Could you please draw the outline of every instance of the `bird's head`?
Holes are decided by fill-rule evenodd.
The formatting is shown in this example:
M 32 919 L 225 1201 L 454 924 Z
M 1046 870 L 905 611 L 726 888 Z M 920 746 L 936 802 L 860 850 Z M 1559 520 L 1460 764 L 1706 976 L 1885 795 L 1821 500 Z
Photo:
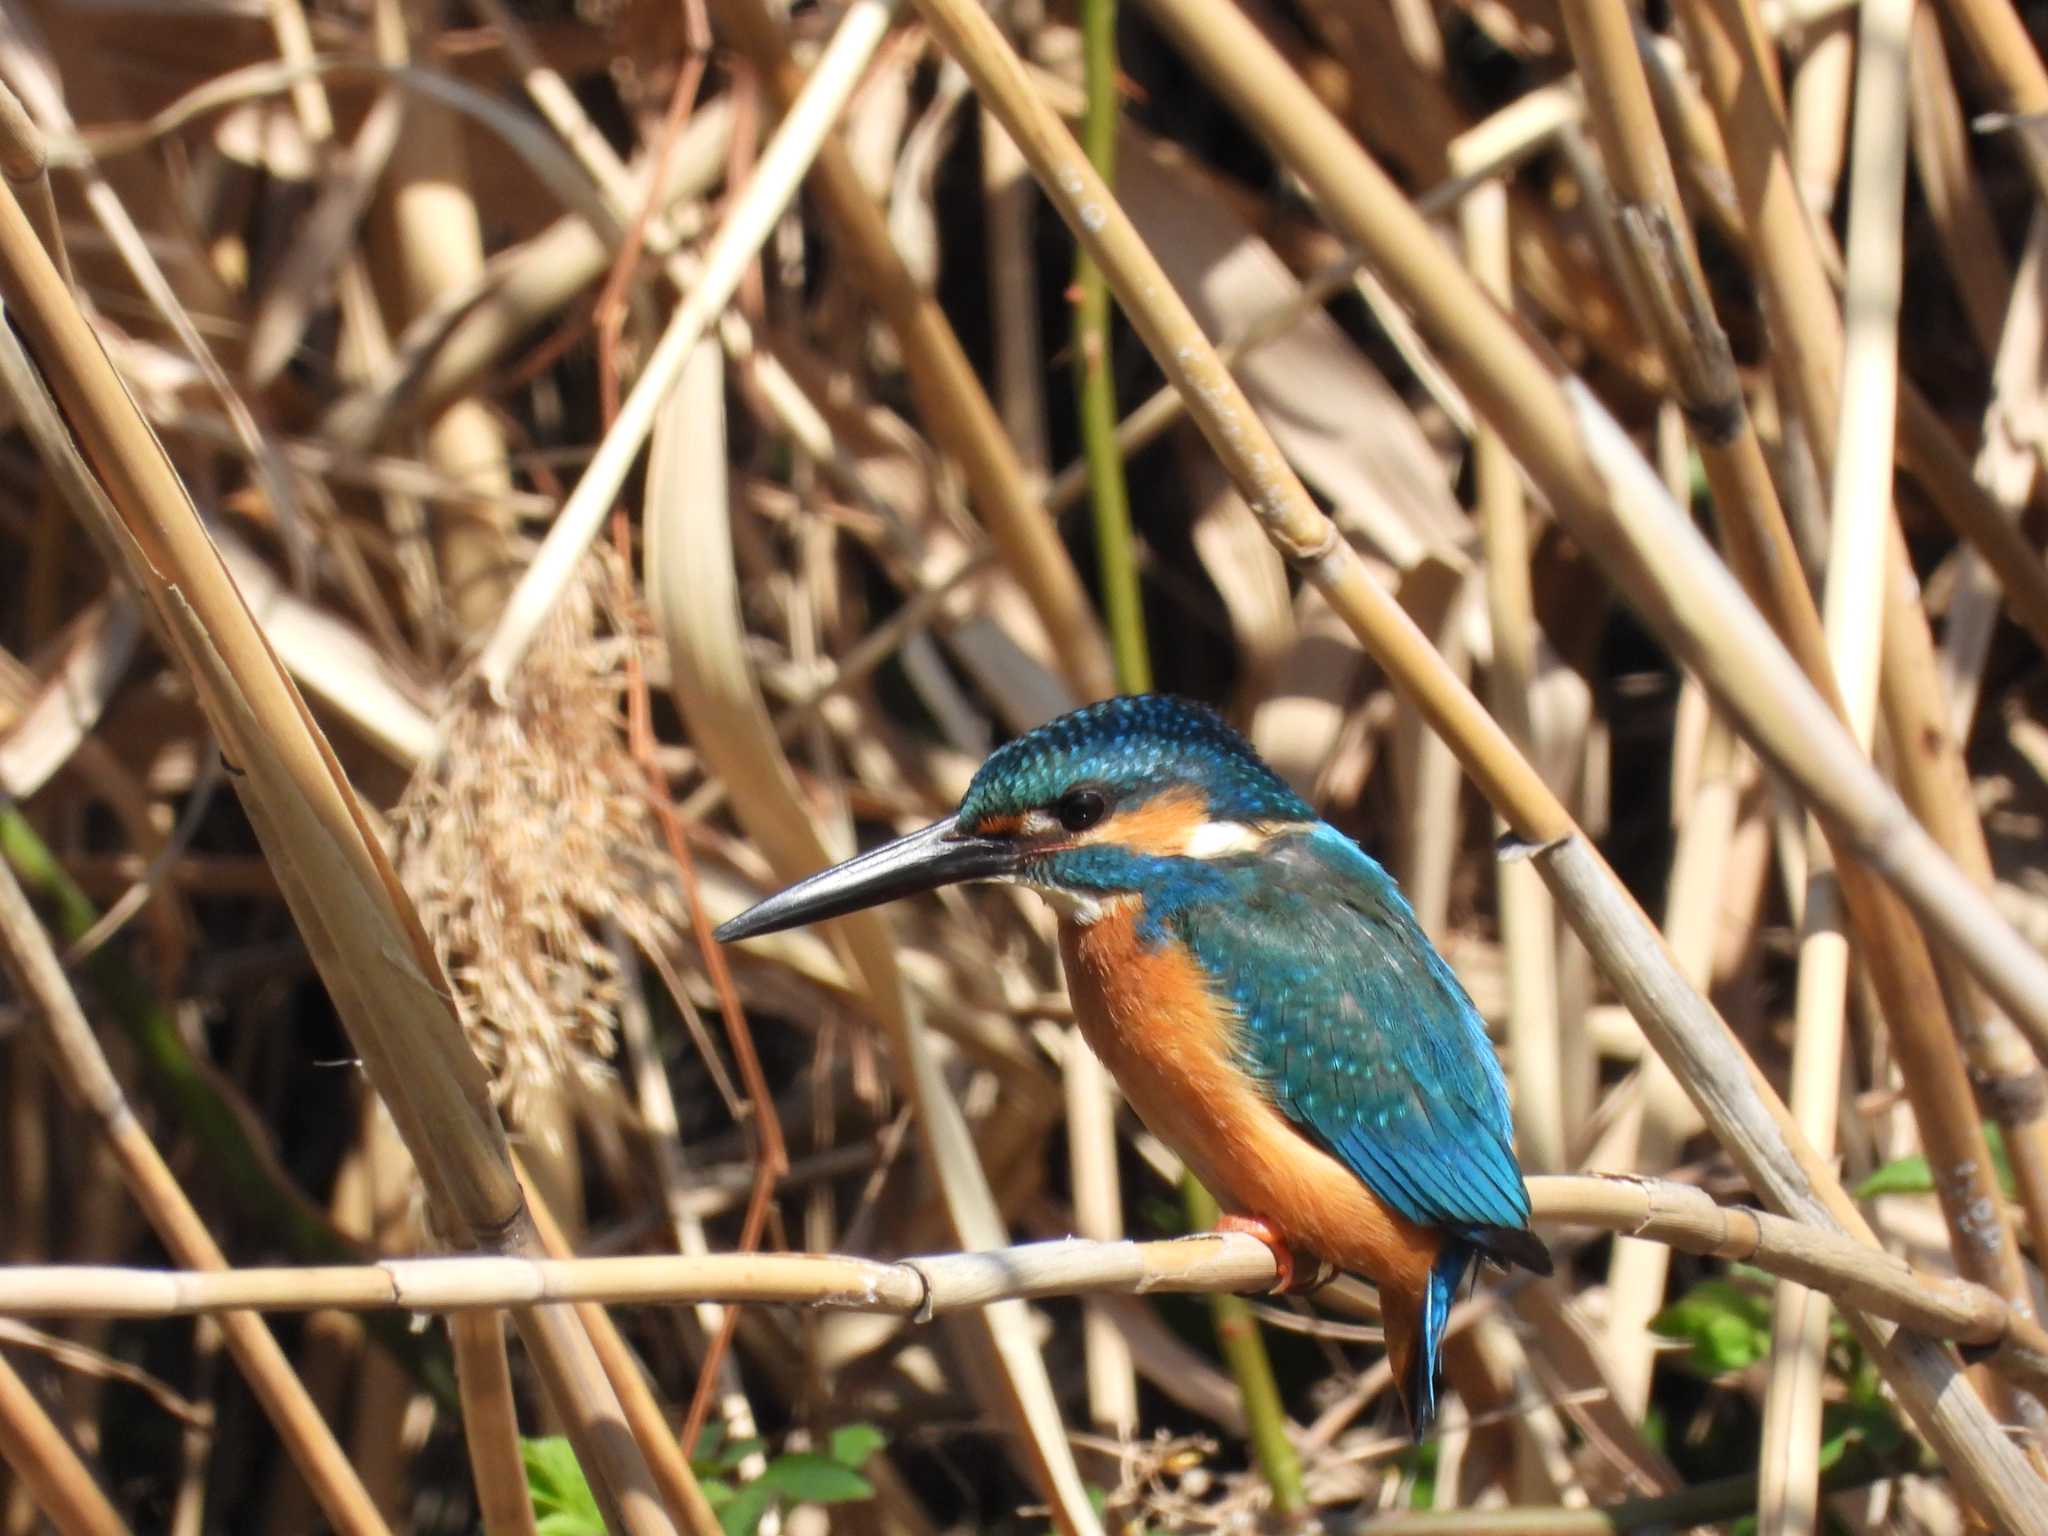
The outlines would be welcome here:
M 722 925 L 716 937 L 728 942 L 845 914 L 902 896 L 970 880 L 1005 880 L 1034 887 L 1071 915 L 1086 916 L 1108 896 L 1149 890 L 1206 861 L 1254 850 L 1277 828 L 1311 822 L 1315 814 L 1236 732 L 1206 708 L 1165 695 L 1119 697 L 1067 714 L 1002 746 L 979 769 L 955 815 L 802 881 Z

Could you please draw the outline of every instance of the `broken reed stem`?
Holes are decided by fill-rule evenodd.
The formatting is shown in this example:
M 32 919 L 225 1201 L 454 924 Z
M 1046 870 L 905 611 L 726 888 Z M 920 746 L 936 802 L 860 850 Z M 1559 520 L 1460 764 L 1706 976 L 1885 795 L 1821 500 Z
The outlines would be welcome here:
M 48 159 L 45 137 L 12 90 L 0 81 L 0 173 L 10 183 L 50 257 L 68 286 L 74 279 L 47 171 Z
M 1985 928 L 1972 959 L 2000 976 L 2000 997 L 2018 1010 L 2038 979 L 2037 1019 L 2048 1026 L 2048 966 L 1959 879 L 1841 732 L 1617 427 L 1583 391 L 1563 388 L 1515 328 L 1471 285 L 1385 176 L 1241 12 L 1206 0 L 1148 0 L 1168 34 L 1334 213 L 1344 232 L 1369 249 L 1387 284 L 1421 316 L 1465 390 L 1502 431 L 1576 532 L 1616 567 L 1618 581 L 1806 792 L 1841 816 L 1958 933 L 1961 901 Z M 1689 987 L 1652 929 L 1538 777 L 1317 510 L 1148 251 L 987 17 L 965 0 L 918 0 L 921 13 L 1017 142 L 1064 219 L 1102 264 L 1125 308 L 1280 551 L 1300 563 L 1393 678 L 1408 691 L 1536 855 L 1576 927 L 1761 1193 L 1782 1209 L 1862 1235 L 1868 1228 L 1712 1009 Z M 1955 1362 L 1921 1342 L 1868 1322 L 1860 1331 L 1903 1399 L 1983 1508 L 2025 1530 L 2048 1531 L 2048 1493 L 1972 1394 L 1947 1391 Z M 1654 529 L 1618 521 L 1623 506 Z
M 705 252 L 699 277 L 673 314 L 614 421 L 519 582 L 480 655 L 475 673 L 495 697 L 503 698 L 511 676 L 582 563 L 647 442 L 662 401 L 675 386 L 692 351 L 725 308 L 822 147 L 890 25 L 898 0 L 858 0 L 846 10 L 817 66 L 756 164 L 753 176 L 730 207 Z
M 1915 163 L 1931 223 L 1980 353 L 1987 362 L 1997 357 L 2005 313 L 2013 291 L 2013 278 L 1982 182 L 1977 178 L 1971 160 L 1970 131 L 1949 62 L 1938 11 L 1932 3 L 1916 6 L 1912 22 L 1908 111 Z
M 431 1313 L 584 1301 L 602 1305 L 765 1304 L 930 1318 L 1010 1300 L 1096 1294 L 1257 1292 L 1277 1280 L 1271 1249 L 1254 1237 L 1214 1233 L 1150 1242 L 1068 1239 L 888 1261 L 828 1254 L 658 1255 L 573 1259 L 470 1257 L 395 1259 L 360 1266 L 247 1268 L 215 1272 L 88 1266 L 0 1267 L 0 1316 L 178 1318 L 252 1308 L 274 1311 L 399 1309 Z M 1528 1181 L 1537 1225 L 1624 1232 L 1693 1253 L 1751 1265 L 1824 1291 L 1844 1304 L 1983 1355 L 2018 1382 L 2048 1385 L 2048 1330 L 1981 1284 L 1918 1272 L 1903 1260 L 1840 1233 L 1752 1209 L 1720 1205 L 1702 1189 L 1673 1181 L 1591 1175 L 1535 1176 Z
M 1979 67 L 1998 93 L 2000 107 L 2015 115 L 2048 115 L 2048 70 L 2011 0 L 1943 0 L 1943 8 L 1970 48 Z M 2048 150 L 2032 130 L 2022 129 L 2018 135 L 2018 149 L 2042 202 L 2048 205 Z
M 1004 563 L 1039 615 L 1071 688 L 1082 700 L 1105 696 L 1114 686 L 1109 648 L 1080 577 L 954 330 L 933 295 L 907 269 L 844 144 L 834 137 L 824 144 L 813 167 L 813 185 L 857 280 L 895 333 L 918 413 L 936 443 L 957 460 L 977 511 Z M 761 0 L 712 0 L 711 8 L 723 32 L 750 58 L 779 107 L 787 113 L 805 81 L 788 48 L 778 10 Z

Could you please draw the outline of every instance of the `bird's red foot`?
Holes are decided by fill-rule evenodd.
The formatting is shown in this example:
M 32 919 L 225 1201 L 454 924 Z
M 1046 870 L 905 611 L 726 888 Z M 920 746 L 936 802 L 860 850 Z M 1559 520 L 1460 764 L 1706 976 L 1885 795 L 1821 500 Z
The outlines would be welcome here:
M 1268 1294 L 1283 1294 L 1301 1290 L 1311 1290 L 1323 1282 L 1322 1267 L 1319 1263 L 1304 1282 L 1299 1279 L 1293 1251 L 1277 1229 L 1261 1217 L 1230 1213 L 1220 1216 L 1216 1231 L 1241 1233 L 1256 1238 L 1267 1246 L 1272 1253 L 1276 1269 L 1276 1281 Z

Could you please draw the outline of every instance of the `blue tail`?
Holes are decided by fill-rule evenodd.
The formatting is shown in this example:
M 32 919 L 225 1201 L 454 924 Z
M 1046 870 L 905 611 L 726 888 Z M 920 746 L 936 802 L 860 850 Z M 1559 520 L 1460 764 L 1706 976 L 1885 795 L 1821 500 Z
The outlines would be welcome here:
M 1410 1368 L 1410 1379 L 1402 1384 L 1414 1440 L 1421 1441 L 1434 1425 L 1437 1413 L 1437 1387 L 1442 1339 L 1455 1295 L 1465 1278 L 1476 1252 L 1468 1243 L 1447 1236 L 1430 1272 Z

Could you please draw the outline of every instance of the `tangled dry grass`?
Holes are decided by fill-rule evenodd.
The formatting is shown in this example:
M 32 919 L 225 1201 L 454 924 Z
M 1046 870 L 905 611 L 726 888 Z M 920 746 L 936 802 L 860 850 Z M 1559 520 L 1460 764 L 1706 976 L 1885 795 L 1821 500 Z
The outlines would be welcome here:
M 653 854 L 660 840 L 643 773 L 624 738 L 625 648 L 640 644 L 638 627 L 613 621 L 604 599 L 619 575 L 596 559 L 559 605 L 506 700 L 473 697 L 449 712 L 443 751 L 411 779 L 392 813 L 393 858 L 455 990 L 462 1021 L 512 1125 L 524 1125 L 528 1097 L 535 1092 L 612 1091 L 620 1012 L 634 955 L 666 958 L 680 946 L 681 896 L 673 880 L 660 878 Z M 611 931 L 631 939 L 626 953 L 606 940 Z

